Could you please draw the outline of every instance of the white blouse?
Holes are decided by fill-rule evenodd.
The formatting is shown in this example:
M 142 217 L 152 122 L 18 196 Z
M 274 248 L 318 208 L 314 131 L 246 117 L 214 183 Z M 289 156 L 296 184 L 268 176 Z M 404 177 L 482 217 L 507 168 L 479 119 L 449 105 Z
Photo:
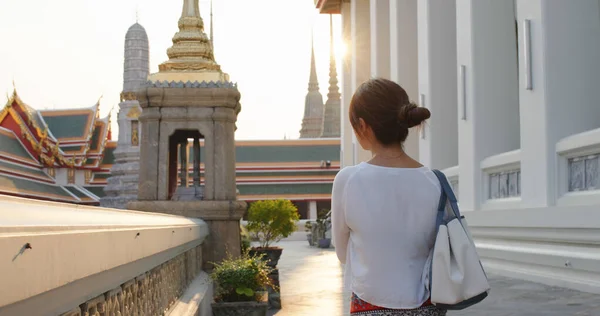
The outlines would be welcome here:
M 382 167 L 363 162 L 355 166 L 347 167 L 340 171 L 335 178 L 332 195 L 332 237 L 338 258 L 345 266 L 345 276 L 351 291 L 363 300 L 377 306 L 396 309 L 410 309 L 420 307 L 430 296 L 425 287 L 423 272 L 424 266 L 434 242 L 436 215 L 441 189 L 438 179 L 428 167 L 404 168 Z

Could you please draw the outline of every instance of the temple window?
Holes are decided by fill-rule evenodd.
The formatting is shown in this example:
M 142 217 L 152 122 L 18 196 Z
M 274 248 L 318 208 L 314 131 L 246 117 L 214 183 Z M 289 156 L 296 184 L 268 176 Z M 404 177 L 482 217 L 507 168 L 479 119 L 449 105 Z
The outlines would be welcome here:
M 55 170 L 54 168 L 48 168 L 47 172 L 50 177 L 54 178 L 56 177 Z
M 172 200 L 198 200 L 203 198 L 203 190 L 200 179 L 200 168 L 201 150 L 200 141 L 203 137 L 197 130 L 177 130 L 174 134 L 170 136 L 169 143 L 169 165 L 168 198 Z M 189 174 L 189 167 L 188 162 L 190 154 L 192 155 L 193 180 L 190 187 Z M 191 148 L 188 146 L 190 139 L 192 143 Z
M 68 184 L 74 184 L 75 182 L 75 170 L 71 168 L 72 169 L 68 169 L 67 174 L 67 180 Z
M 138 120 L 132 120 L 131 123 L 131 145 L 134 146 L 139 146 L 139 124 Z

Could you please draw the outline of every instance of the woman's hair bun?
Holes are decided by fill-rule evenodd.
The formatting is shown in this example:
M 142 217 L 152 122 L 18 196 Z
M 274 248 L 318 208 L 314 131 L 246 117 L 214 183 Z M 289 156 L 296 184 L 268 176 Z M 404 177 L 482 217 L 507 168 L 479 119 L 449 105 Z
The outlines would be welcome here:
M 425 120 L 429 119 L 431 115 L 430 111 L 426 108 L 417 106 L 415 103 L 411 102 L 410 104 L 404 105 L 400 108 L 399 115 L 398 114 L 399 123 L 409 128 L 421 125 Z

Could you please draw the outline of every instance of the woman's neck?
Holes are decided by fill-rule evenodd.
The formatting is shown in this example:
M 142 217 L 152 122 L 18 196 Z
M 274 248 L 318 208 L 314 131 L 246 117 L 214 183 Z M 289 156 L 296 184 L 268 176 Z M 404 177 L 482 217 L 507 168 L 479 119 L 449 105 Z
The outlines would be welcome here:
M 373 156 L 369 163 L 375 165 L 387 167 L 408 168 L 417 168 L 422 167 L 422 164 L 412 158 L 405 153 L 401 146 L 375 146 L 371 151 Z

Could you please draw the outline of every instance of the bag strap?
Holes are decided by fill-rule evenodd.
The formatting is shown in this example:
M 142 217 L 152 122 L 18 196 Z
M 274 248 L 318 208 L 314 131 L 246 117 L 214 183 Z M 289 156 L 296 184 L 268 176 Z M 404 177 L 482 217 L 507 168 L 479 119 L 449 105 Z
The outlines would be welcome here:
M 436 233 L 438 227 L 442 224 L 443 216 L 445 212 L 446 204 L 449 201 L 453 212 L 455 217 L 460 220 L 461 218 L 460 210 L 459 210 L 456 197 L 444 173 L 438 170 L 432 170 L 438 179 L 440 183 L 441 187 L 441 192 L 440 201 L 438 207 L 438 213 L 436 221 Z

